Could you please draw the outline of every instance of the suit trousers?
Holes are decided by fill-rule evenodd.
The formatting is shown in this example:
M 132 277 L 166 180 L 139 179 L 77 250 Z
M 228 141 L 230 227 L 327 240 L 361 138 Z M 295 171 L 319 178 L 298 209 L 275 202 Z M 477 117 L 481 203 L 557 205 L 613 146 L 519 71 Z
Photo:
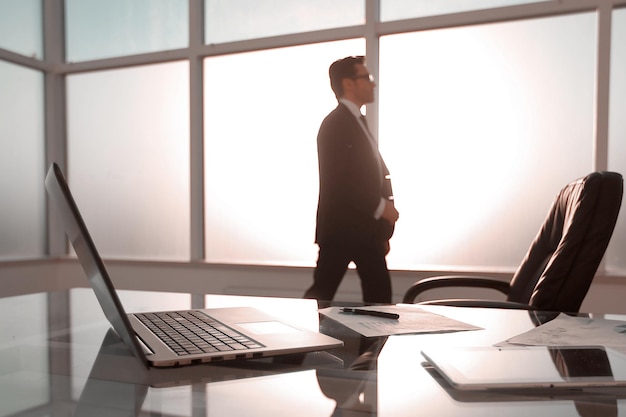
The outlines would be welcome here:
M 348 268 L 350 262 L 354 262 L 360 279 L 364 303 L 391 303 L 392 295 L 391 281 L 385 257 L 388 251 L 388 243 L 381 241 L 374 242 L 344 243 L 329 243 L 319 244 L 319 251 L 317 265 L 314 271 L 313 284 L 305 293 L 304 298 L 315 298 L 319 300 L 332 301 L 337 290 Z

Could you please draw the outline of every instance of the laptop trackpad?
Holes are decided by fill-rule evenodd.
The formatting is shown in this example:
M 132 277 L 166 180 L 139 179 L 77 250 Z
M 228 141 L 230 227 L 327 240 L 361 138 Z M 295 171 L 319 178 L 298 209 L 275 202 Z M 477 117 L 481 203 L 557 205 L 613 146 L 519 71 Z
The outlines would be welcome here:
M 236 324 L 249 332 L 256 334 L 272 334 L 295 333 L 300 331 L 300 330 L 278 321 L 264 321 L 260 322 L 250 322 L 238 323 Z

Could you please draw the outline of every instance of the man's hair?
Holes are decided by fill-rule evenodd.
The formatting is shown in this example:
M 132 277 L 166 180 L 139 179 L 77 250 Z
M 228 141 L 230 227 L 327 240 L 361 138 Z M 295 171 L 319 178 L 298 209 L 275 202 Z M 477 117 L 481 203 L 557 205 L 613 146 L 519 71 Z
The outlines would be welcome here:
M 364 56 L 349 56 L 333 62 L 329 68 L 329 74 L 331 87 L 337 99 L 341 98 L 343 95 L 343 89 L 342 80 L 346 78 L 354 78 L 357 74 L 356 65 L 359 64 L 363 65 L 365 61 Z

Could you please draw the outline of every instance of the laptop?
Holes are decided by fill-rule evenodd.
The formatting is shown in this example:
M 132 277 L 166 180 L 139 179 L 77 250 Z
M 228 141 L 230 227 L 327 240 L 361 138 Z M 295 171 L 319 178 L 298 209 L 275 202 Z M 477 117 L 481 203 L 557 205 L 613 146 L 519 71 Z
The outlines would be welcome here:
M 477 347 L 441 349 L 426 349 L 421 352 L 427 362 L 427 366 L 432 366 L 454 389 L 474 391 L 487 390 L 577 388 L 626 386 L 626 355 L 612 348 L 599 346 L 531 346 L 527 347 Z
M 135 356 L 141 359 L 147 367 L 170 367 L 228 360 L 257 358 L 330 349 L 342 346 L 344 342 L 320 333 L 300 328 L 254 308 L 246 307 L 199 309 L 135 313 L 127 314 L 121 303 L 108 273 L 85 224 L 61 170 L 54 162 L 50 167 L 46 176 L 45 185 L 52 204 L 58 211 L 64 228 L 105 315 L 115 330 Z

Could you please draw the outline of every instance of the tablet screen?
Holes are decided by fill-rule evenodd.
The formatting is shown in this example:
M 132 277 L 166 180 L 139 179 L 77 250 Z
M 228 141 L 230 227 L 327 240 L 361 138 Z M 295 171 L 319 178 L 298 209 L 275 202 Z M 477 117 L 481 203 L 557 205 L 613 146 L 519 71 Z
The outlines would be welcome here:
M 488 348 L 435 349 L 421 352 L 427 361 L 453 386 L 458 389 L 492 389 L 558 387 L 573 387 L 626 385 L 626 358 L 623 354 L 604 347 L 510 347 L 502 348 L 490 347 Z

